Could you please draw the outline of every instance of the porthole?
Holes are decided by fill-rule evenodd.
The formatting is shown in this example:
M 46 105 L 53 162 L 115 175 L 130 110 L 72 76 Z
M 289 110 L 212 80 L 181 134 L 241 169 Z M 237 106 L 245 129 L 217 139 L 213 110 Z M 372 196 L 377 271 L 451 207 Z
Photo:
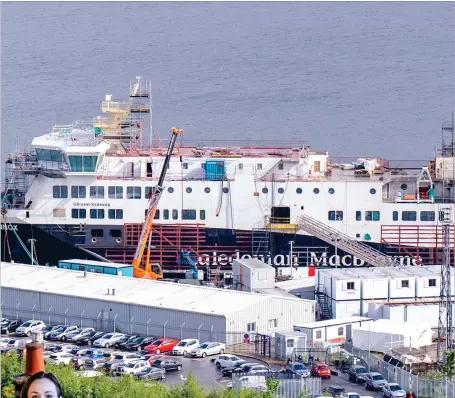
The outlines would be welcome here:
M 187 187 L 186 190 L 187 193 L 191 193 L 192 192 L 192 188 L 191 187 Z
M 205 193 L 210 193 L 210 188 L 209 187 L 205 187 L 204 190 Z
M 297 188 L 296 191 L 297 194 L 302 194 L 302 192 L 303 192 L 301 188 Z
M 229 188 L 225 187 L 224 186 L 223 191 L 224 193 L 228 193 L 229 192 Z
M 370 194 L 374 195 L 375 193 L 376 195 L 376 189 L 372 188 L 370 190 Z
M 284 189 L 280 187 L 279 189 L 278 187 L 278 193 L 283 194 L 284 193 Z
M 268 193 L 268 188 L 264 187 L 262 190 L 263 193 L 266 194 Z
M 173 187 L 169 187 L 168 190 L 169 193 L 173 193 L 174 192 L 174 188 Z
M 313 192 L 315 193 L 313 194 L 317 194 L 321 191 L 317 188 L 314 188 Z
M 402 190 L 406 190 L 407 188 L 407 184 L 402 184 L 401 187 Z
M 335 190 L 332 188 L 331 188 L 328 190 L 329 194 L 334 194 Z

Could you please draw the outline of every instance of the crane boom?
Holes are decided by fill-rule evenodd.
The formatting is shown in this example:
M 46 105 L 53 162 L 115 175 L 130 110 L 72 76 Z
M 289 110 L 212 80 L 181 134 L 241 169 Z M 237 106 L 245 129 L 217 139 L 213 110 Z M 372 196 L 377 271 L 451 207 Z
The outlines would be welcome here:
M 149 205 L 141 233 L 132 264 L 134 267 L 134 276 L 137 277 L 152 279 L 157 279 L 162 278 L 162 273 L 160 268 L 158 274 L 149 268 L 151 268 L 149 261 L 150 253 L 147 254 L 145 268 L 144 270 L 140 266 L 147 244 L 151 236 L 153 223 L 158 205 L 162 194 L 164 182 L 166 174 L 178 135 L 183 134 L 184 130 L 182 129 L 173 128 L 160 176 L 157 184 L 152 191 L 149 200 Z

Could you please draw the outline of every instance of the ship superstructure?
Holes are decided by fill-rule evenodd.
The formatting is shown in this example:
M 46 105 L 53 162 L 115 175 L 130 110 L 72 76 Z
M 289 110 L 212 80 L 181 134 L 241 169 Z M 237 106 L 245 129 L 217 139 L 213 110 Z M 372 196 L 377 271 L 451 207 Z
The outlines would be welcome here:
M 334 162 L 326 151 L 315 151 L 306 144 L 283 145 L 278 139 L 274 143 L 218 142 L 195 145 L 180 141 L 176 144 L 166 175 L 165 186 L 155 218 L 152 241 L 155 248 L 151 260 L 159 263 L 167 270 L 179 267 L 181 250 L 192 252 L 201 266 L 228 269 L 233 257 L 258 256 L 275 265 L 310 265 L 347 266 L 364 265 L 364 260 L 339 248 L 337 242 L 344 238 L 364 243 L 389 255 L 397 256 L 399 262 L 413 264 L 438 263 L 442 255 L 441 212 L 445 209 L 453 210 L 454 153 L 453 141 L 450 137 L 432 162 L 414 168 L 404 167 L 394 168 L 384 159 L 366 158 L 351 162 Z M 41 263 L 55 263 L 58 259 L 85 256 L 124 262 L 132 261 L 148 206 L 148 198 L 159 177 L 166 153 L 166 142 L 155 138 L 148 147 L 144 143 L 144 133 L 151 125 L 151 84 L 143 84 L 138 77 L 127 101 L 115 101 L 108 94 L 100 107 L 103 114 L 89 123 L 78 122 L 68 126 L 54 126 L 49 133 L 32 139 L 32 152 L 10 154 L 7 158 L 6 185 L 2 199 L 2 260 L 26 261 L 33 257 Z M 313 229 L 303 228 L 300 220 L 303 215 L 313 222 Z M 444 137 L 453 134 L 453 122 L 443 127 Z M 28 239 L 35 239 L 32 254 Z

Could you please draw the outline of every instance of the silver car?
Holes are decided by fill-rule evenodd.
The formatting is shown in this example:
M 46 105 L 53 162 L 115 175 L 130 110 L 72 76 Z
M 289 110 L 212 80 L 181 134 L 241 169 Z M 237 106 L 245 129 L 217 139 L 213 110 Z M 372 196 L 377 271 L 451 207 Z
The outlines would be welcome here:
M 382 389 L 387 383 L 387 381 L 381 373 L 375 372 L 371 372 L 367 374 L 366 374 L 364 378 L 365 378 L 366 389 L 369 390 L 382 390 Z
M 387 383 L 387 384 L 383 386 L 382 393 L 383 391 L 383 397 L 392 398 L 406 398 L 406 391 L 400 386 L 396 383 Z

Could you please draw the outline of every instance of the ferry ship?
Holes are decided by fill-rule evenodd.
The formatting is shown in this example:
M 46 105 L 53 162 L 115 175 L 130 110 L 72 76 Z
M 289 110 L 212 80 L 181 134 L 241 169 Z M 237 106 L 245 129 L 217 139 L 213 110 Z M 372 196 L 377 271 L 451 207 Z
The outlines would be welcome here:
M 337 162 L 325 151 L 313 150 L 305 143 L 282 144 L 278 136 L 274 142 L 247 142 L 233 141 L 190 144 L 187 137 L 176 143 L 166 175 L 165 186 L 154 221 L 152 240 L 152 260 L 169 272 L 185 268 L 180 253 L 189 251 L 200 267 L 228 271 L 233 258 L 256 256 L 275 266 L 352 266 L 375 265 L 364 253 L 368 248 L 402 264 L 415 265 L 440 263 L 443 257 L 444 223 L 453 223 L 454 121 L 443 125 L 443 146 L 428 163 L 412 167 L 392 167 L 391 162 L 378 158 L 361 158 L 351 161 Z M 95 117 L 92 121 L 53 126 L 49 133 L 33 138 L 31 150 L 7 155 L 2 195 L 1 228 L 2 261 L 27 262 L 52 265 L 65 258 L 83 258 L 128 263 L 132 261 L 146 214 L 150 193 L 159 178 L 166 151 L 166 140 L 157 136 L 146 145 L 143 140 L 146 130 L 152 133 L 151 84 L 138 78 L 130 87 L 129 98 L 120 102 L 107 95 L 101 105 L 102 116 Z

